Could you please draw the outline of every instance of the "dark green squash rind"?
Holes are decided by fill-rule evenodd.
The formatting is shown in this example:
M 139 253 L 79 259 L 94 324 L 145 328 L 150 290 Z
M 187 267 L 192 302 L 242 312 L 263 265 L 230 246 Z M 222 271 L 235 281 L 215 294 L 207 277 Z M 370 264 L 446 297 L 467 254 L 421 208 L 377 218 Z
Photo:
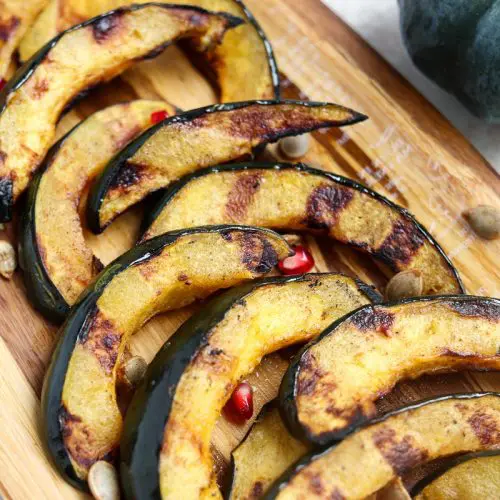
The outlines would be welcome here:
M 106 286 L 117 274 L 130 267 L 150 259 L 159 253 L 167 246 L 172 244 L 179 238 L 185 235 L 216 232 L 221 233 L 234 230 L 250 232 L 258 232 L 275 235 L 276 233 L 264 229 L 245 226 L 231 225 L 199 227 L 166 233 L 133 248 L 108 265 L 80 297 L 77 304 L 72 307 L 70 313 L 59 332 L 60 338 L 52 358 L 45 378 L 41 401 L 42 407 L 42 433 L 44 444 L 54 464 L 64 478 L 71 484 L 77 488 L 88 491 L 88 485 L 76 475 L 65 447 L 60 427 L 62 393 L 67 371 L 76 343 L 90 325 L 90 320 L 98 299 Z
M 280 412 L 283 420 L 290 433 L 297 439 L 315 446 L 324 446 L 330 443 L 340 441 L 359 427 L 371 420 L 359 412 L 352 418 L 352 422 L 349 426 L 342 430 L 317 435 L 313 434 L 299 422 L 297 407 L 295 403 L 296 387 L 296 382 L 299 374 L 302 358 L 310 348 L 332 333 L 343 323 L 364 310 L 371 308 L 371 305 L 363 306 L 335 321 L 318 336 L 301 349 L 292 359 L 289 367 L 283 377 L 279 391 Z M 411 298 L 383 304 L 385 308 L 409 303 L 434 301 L 442 299 L 448 301 L 477 301 L 492 302 L 500 306 L 500 299 L 462 295 L 445 295 L 441 296 L 431 296 Z
M 175 389 L 184 371 L 197 352 L 206 344 L 206 340 L 212 329 L 221 321 L 232 306 L 259 287 L 271 284 L 296 282 L 306 280 L 311 276 L 322 276 L 315 274 L 298 276 L 265 278 L 230 289 L 212 300 L 198 313 L 185 322 L 161 349 L 149 366 L 145 378 L 137 390 L 127 413 L 120 448 L 121 454 L 120 475 L 126 498 L 160 499 L 158 464 L 158 456 L 163 438 L 164 430 L 175 394 Z M 382 297 L 366 284 L 356 280 L 359 290 L 375 303 L 380 303 Z
M 448 461 L 418 482 L 411 490 L 411 494 L 412 498 L 417 496 L 419 494 L 429 485 L 450 469 L 468 461 L 473 459 L 500 455 L 500 450 L 488 450 L 480 452 L 471 453 L 452 458 Z
M 77 24 L 58 34 L 51 40 L 42 47 L 28 60 L 19 68 L 11 79 L 7 83 L 0 93 L 0 114 L 3 112 L 7 104 L 9 95 L 19 89 L 29 79 L 36 69 L 63 36 L 74 31 L 102 21 L 105 18 L 128 12 L 131 12 L 152 6 L 163 8 L 171 8 L 173 4 L 152 2 L 144 4 L 139 4 L 121 7 L 103 14 L 96 16 L 81 23 Z M 0 222 L 9 222 L 12 217 L 13 200 L 12 191 L 12 179 L 0 179 Z M 242 20 L 227 13 L 217 13 L 225 17 L 229 20 L 229 27 L 235 27 L 241 24 Z M 194 10 L 205 13 L 209 12 L 199 7 L 184 5 L 175 5 L 176 8 L 190 10 Z M 154 55 L 159 55 L 161 51 L 156 54 Z M 167 49 L 166 45 L 163 49 Z
M 179 191 L 187 185 L 191 180 L 218 172 L 236 171 L 257 169 L 280 170 L 295 170 L 313 175 L 324 177 L 328 180 L 358 191 L 375 199 L 399 213 L 413 225 L 418 230 L 422 237 L 432 245 L 444 260 L 456 281 L 461 293 L 465 293 L 465 289 L 458 272 L 449 259 L 442 248 L 424 226 L 420 224 L 408 210 L 397 205 L 378 193 L 348 178 L 329 172 L 312 168 L 302 163 L 293 164 L 287 163 L 263 163 L 252 162 L 223 165 L 203 169 L 186 176 L 170 186 L 154 208 L 148 211 L 143 220 L 140 234 L 144 234 L 165 207 Z M 378 259 L 396 272 L 391 262 L 382 257 Z
M 123 164 L 139 150 L 149 138 L 153 136 L 160 129 L 173 123 L 185 123 L 205 115 L 217 112 L 233 111 L 257 104 L 261 105 L 298 104 L 308 107 L 321 107 L 329 104 L 321 102 L 284 100 L 280 101 L 270 100 L 259 100 L 257 101 L 247 101 L 232 103 L 218 104 L 195 109 L 182 114 L 167 118 L 155 125 L 139 136 L 128 145 L 111 160 L 91 188 L 88 199 L 86 215 L 88 228 L 95 234 L 100 234 L 106 226 L 102 227 L 99 218 L 100 207 Z M 353 111 L 353 117 L 340 123 L 339 126 L 350 125 L 366 120 L 366 116 Z M 308 132 L 326 127 L 322 125 L 318 127 L 305 128 L 298 130 L 287 130 L 286 136 Z M 269 138 L 264 138 L 263 144 L 270 140 L 275 140 L 276 134 L 269 133 Z
M 61 324 L 67 316 L 70 308 L 68 304 L 52 281 L 46 270 L 45 266 L 40 254 L 37 239 L 35 215 L 38 190 L 44 173 L 51 164 L 55 156 L 63 145 L 65 141 L 85 120 L 74 127 L 52 146 L 38 171 L 34 175 L 27 192 L 23 207 L 19 231 L 19 262 L 23 272 L 23 277 L 29 299 L 35 308 L 47 319 L 57 324 Z
M 279 478 L 272 485 L 263 496 L 261 500 L 274 500 L 293 477 L 297 473 L 311 462 L 333 451 L 340 442 L 334 442 L 329 445 L 323 447 L 304 456 L 294 464 Z M 392 411 L 365 423 L 360 427 L 350 429 L 349 435 L 363 428 L 383 422 L 389 418 L 398 414 L 417 409 L 437 402 L 454 399 L 462 400 L 475 399 L 483 397 L 493 396 L 500 397 L 500 392 L 478 392 L 480 393 L 455 394 L 426 399 Z

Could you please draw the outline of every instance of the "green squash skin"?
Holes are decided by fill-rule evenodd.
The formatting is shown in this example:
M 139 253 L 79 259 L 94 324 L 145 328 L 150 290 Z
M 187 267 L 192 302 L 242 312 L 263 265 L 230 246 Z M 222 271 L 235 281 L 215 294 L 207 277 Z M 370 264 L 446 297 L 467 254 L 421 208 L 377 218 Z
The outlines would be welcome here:
M 293 357 L 281 383 L 278 397 L 280 409 L 280 413 L 284 423 L 292 436 L 306 443 L 321 447 L 333 442 L 339 442 L 359 427 L 370 421 L 370 418 L 359 411 L 353 416 L 352 421 L 346 428 L 331 432 L 319 434 L 314 434 L 299 421 L 297 408 L 295 400 L 297 380 L 299 374 L 301 361 L 309 349 L 326 337 L 331 336 L 340 325 L 362 311 L 368 310 L 373 306 L 363 306 L 334 322 L 317 337 L 306 345 Z M 384 306 L 395 306 L 420 302 L 426 302 L 440 300 L 447 302 L 453 301 L 492 304 L 500 310 L 500 299 L 465 295 L 444 295 L 442 296 L 431 296 L 410 298 L 384 304 Z
M 330 444 L 306 455 L 294 464 L 278 478 L 262 497 L 262 500 L 273 500 L 277 498 L 281 490 L 286 487 L 296 474 L 305 466 L 324 455 L 333 451 L 340 442 L 334 442 Z M 426 399 L 395 410 L 369 421 L 361 427 L 351 429 L 351 434 L 371 425 L 382 422 L 395 415 L 420 408 L 438 402 L 452 399 L 457 400 L 468 400 L 491 396 L 500 397 L 500 392 L 480 392 L 478 393 L 455 394 Z
M 161 499 L 159 483 L 159 452 L 163 440 L 164 430 L 171 408 L 177 385 L 190 362 L 205 345 L 212 329 L 219 323 L 233 306 L 260 287 L 270 284 L 283 284 L 302 281 L 322 274 L 310 274 L 301 276 L 264 278 L 231 289 L 210 301 L 200 312 L 188 319 L 164 345 L 149 366 L 145 378 L 137 389 L 126 415 L 120 450 L 121 455 L 120 474 L 123 490 L 127 499 Z M 375 303 L 380 303 L 382 298 L 373 288 L 356 279 L 358 289 Z
M 0 114 L 4 111 L 11 93 L 16 91 L 28 80 L 39 65 L 46 58 L 48 54 L 57 44 L 63 36 L 71 32 L 99 22 L 108 17 L 123 13 L 136 11 L 153 5 L 157 7 L 168 9 L 172 4 L 151 3 L 121 7 L 90 19 L 75 25 L 60 33 L 47 43 L 18 69 L 14 75 L 5 86 L 0 93 Z M 0 222 L 9 222 L 12 218 L 13 201 L 12 186 L 12 179 L 4 178 L 0 180 Z M 228 29 L 240 25 L 244 20 L 226 13 L 218 13 L 218 15 L 226 17 L 229 21 Z M 87 90 L 83 88 L 80 93 L 73 101 L 68 104 L 63 113 L 68 111 L 70 107 L 78 101 L 78 97 L 84 96 Z M 175 8 L 195 10 L 206 13 L 206 10 L 198 7 L 178 5 Z M 155 52 L 155 56 L 159 55 L 166 47 L 165 45 L 160 52 Z M 145 55 L 144 59 L 150 58 L 150 55 Z
M 417 483 L 412 489 L 411 492 L 412 498 L 417 496 L 419 494 L 429 485 L 452 468 L 473 459 L 485 457 L 497 456 L 500 455 L 500 450 L 488 450 L 486 451 L 472 453 L 453 458 L 448 461 L 442 466 L 437 469 Z
M 106 287 L 116 275 L 132 266 L 151 259 L 182 236 L 201 233 L 221 233 L 234 230 L 249 232 L 257 232 L 277 236 L 274 232 L 263 229 L 247 226 L 227 225 L 225 226 L 211 226 L 175 231 L 161 235 L 133 248 L 108 265 L 97 277 L 93 283 L 83 292 L 78 301 L 71 309 L 69 315 L 59 331 L 59 340 L 51 359 L 49 367 L 45 377 L 41 400 L 42 410 L 42 438 L 49 455 L 62 477 L 75 487 L 84 491 L 88 491 L 88 485 L 76 475 L 65 447 L 61 431 L 60 424 L 62 393 L 68 367 L 76 344 L 79 338 L 85 335 L 92 321 L 97 301 Z
M 248 162 L 222 165 L 203 169 L 188 175 L 173 184 L 165 190 L 163 195 L 154 207 L 147 211 L 141 224 L 140 234 L 143 235 L 172 199 L 176 196 L 179 191 L 187 186 L 191 180 L 220 172 L 252 170 L 256 169 L 273 170 L 294 170 L 312 175 L 319 176 L 346 187 L 358 191 L 371 197 L 401 214 L 404 218 L 410 221 L 412 225 L 416 227 L 423 238 L 431 243 L 445 261 L 459 287 L 461 292 L 465 294 L 465 289 L 459 274 L 439 244 L 426 229 L 414 217 L 409 211 L 392 202 L 378 193 L 348 178 L 329 172 L 312 168 L 302 163 L 293 164 L 289 163 L 270 163 Z M 372 256 L 396 272 L 392 262 L 382 256 Z
M 61 324 L 68 315 L 70 307 L 50 278 L 47 272 L 38 248 L 35 218 L 36 205 L 39 186 L 45 172 L 66 140 L 85 120 L 74 127 L 51 147 L 42 165 L 35 174 L 28 188 L 23 206 L 19 232 L 19 263 L 23 273 L 23 279 L 26 287 L 28 298 L 35 308 L 47 319 L 56 324 Z
M 498 29 L 500 25 L 500 0 L 399 0 L 401 29 L 405 44 L 414 63 L 421 71 L 443 88 L 457 97 L 473 114 L 492 123 L 500 121 L 500 33 Z
M 155 135 L 158 130 L 171 124 L 182 123 L 187 123 L 202 116 L 213 113 L 232 111 L 245 108 L 257 104 L 264 106 L 298 104 L 305 107 L 320 107 L 330 104 L 323 102 L 302 101 L 290 100 L 259 100 L 255 101 L 246 101 L 213 105 L 195 109 L 182 114 L 167 118 L 147 130 L 131 142 L 120 152 L 112 158 L 103 171 L 97 178 L 90 191 L 87 204 L 86 216 L 88 228 L 95 234 L 100 234 L 107 226 L 101 227 L 99 216 L 99 212 L 104 199 L 124 163 L 138 151 L 148 139 Z M 295 130 L 289 129 L 284 132 L 280 131 L 270 131 L 268 135 L 257 148 L 264 144 L 275 142 L 280 138 L 304 133 L 331 126 L 322 124 L 322 125 Z M 365 115 L 353 111 L 353 117 L 337 125 L 338 126 L 352 125 L 368 119 Z

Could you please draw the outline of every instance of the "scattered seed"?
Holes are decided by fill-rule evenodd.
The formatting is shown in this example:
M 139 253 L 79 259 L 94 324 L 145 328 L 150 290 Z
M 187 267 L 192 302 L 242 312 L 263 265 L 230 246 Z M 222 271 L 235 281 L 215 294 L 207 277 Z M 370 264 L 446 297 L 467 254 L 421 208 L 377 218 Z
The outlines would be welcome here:
M 125 364 L 124 369 L 124 373 L 127 380 L 132 386 L 136 387 L 143 379 L 148 366 L 147 362 L 143 358 L 139 356 L 134 356 L 128 360 Z
M 469 210 L 464 213 L 465 218 L 467 219 L 471 227 L 478 236 L 485 239 L 492 240 L 498 238 L 500 233 L 500 210 L 494 207 L 485 205 L 481 205 Z
M 303 134 L 298 136 L 286 137 L 279 141 L 279 146 L 282 153 L 287 157 L 293 159 L 299 158 L 305 155 L 308 151 L 310 143 L 310 134 Z
M 5 241 L 0 241 L 0 273 L 4 278 L 9 279 L 11 278 L 17 266 L 16 256 L 15 251 L 13 247 L 9 242 Z
M 120 491 L 118 477 L 117 473 L 113 465 L 105 461 L 98 461 L 92 465 L 89 471 L 88 478 L 88 484 L 93 497 L 97 500 L 119 500 L 120 496 Z
M 387 300 L 397 300 L 421 295 L 423 290 L 423 280 L 421 272 L 415 269 L 401 272 L 392 277 L 392 278 L 388 283 L 385 292 Z

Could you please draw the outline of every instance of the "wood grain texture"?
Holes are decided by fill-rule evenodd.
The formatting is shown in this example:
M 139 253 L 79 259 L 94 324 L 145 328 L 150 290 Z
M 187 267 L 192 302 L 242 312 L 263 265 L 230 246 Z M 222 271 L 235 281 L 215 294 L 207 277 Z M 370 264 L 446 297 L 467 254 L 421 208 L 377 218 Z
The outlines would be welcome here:
M 281 0 L 247 0 L 248 7 L 252 10 L 273 42 L 281 70 L 311 99 L 335 101 L 370 115 L 369 121 L 347 129 L 315 134 L 315 141 L 304 161 L 361 181 L 412 211 L 444 247 L 459 270 L 470 294 L 500 296 L 499 241 L 482 241 L 472 233 L 462 215 L 462 211 L 482 203 L 499 206 L 500 182 L 493 170 L 462 136 L 409 84 L 318 0 L 303 0 L 297 10 L 294 3 Z M 0 492 L 6 498 L 77 498 L 81 496 L 62 483 L 47 462 L 41 450 L 37 427 L 39 409 L 38 404 L 45 368 L 51 355 L 56 329 L 41 318 L 27 302 L 19 271 L 10 282 L 0 281 L 0 358 L 2 365 L 0 376 L 0 423 L 4 432 L 0 444 Z M 61 121 L 58 132 L 63 133 L 82 118 L 107 105 L 134 98 L 165 99 L 185 110 L 215 102 L 216 93 L 177 47 L 171 47 L 157 59 L 139 64 L 117 80 L 97 90 Z M 450 376 L 425 377 L 412 384 L 403 384 L 380 404 L 382 410 L 426 396 L 448 392 L 500 389 L 500 376 L 496 374 L 466 374 Z M 315 254 L 317 271 L 336 270 L 353 274 L 383 289 L 387 278 L 367 258 L 331 241 L 307 236 L 305 241 Z M 142 209 L 138 207 L 125 214 L 100 236 L 86 235 L 98 258 L 107 263 L 134 244 Z M 189 315 L 201 306 L 196 305 L 181 311 L 165 314 L 150 321 L 131 341 L 131 351 L 151 360 L 161 345 Z M 250 379 L 256 390 L 256 414 L 262 404 L 274 396 L 287 363 L 282 356 L 276 355 L 266 360 Z M 213 439 L 215 456 L 221 469 L 246 429 L 232 425 L 221 418 Z M 0 237 L 15 241 L 15 221 Z M 265 154 L 272 157 L 278 154 L 271 146 Z M 293 87 L 288 87 L 291 94 L 299 92 Z

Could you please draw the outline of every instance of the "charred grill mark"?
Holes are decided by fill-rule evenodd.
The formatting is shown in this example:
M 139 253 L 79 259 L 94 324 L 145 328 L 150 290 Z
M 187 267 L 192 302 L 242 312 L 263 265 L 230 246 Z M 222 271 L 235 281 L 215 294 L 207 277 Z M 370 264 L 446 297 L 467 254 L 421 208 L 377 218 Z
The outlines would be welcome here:
M 258 499 L 263 495 L 264 491 L 263 483 L 260 481 L 256 481 L 253 486 L 250 493 L 249 498 L 249 500 Z
M 19 17 L 13 16 L 7 19 L 0 20 L 0 41 L 7 42 L 14 33 L 19 25 L 21 21 Z
M 92 24 L 92 30 L 93 36 L 97 43 L 101 44 L 108 40 L 113 34 L 113 33 L 117 31 L 121 24 L 121 19 L 123 15 L 123 12 L 117 12 L 110 14 L 103 17 Z
M 306 218 L 304 222 L 306 226 L 312 229 L 327 229 L 335 225 L 341 212 L 353 198 L 354 194 L 351 190 L 333 185 L 324 184 L 317 187 L 309 196 L 306 206 Z
M 378 309 L 372 308 L 368 308 L 360 311 L 351 318 L 351 322 L 355 325 L 357 329 L 363 332 L 374 331 L 381 333 L 387 336 L 391 336 L 390 330 L 394 322 L 394 314 Z
M 261 274 L 269 272 L 278 262 L 278 257 L 276 252 L 272 245 L 266 239 L 255 233 L 243 233 L 241 238 L 242 252 L 242 263 L 252 272 Z
M 93 275 L 97 275 L 98 274 L 105 268 L 104 264 L 100 261 L 101 260 L 94 255 L 92 257 L 92 271 Z
M 311 351 L 307 351 L 304 355 L 301 361 L 297 387 L 297 396 L 306 396 L 315 392 L 318 383 L 325 374 L 325 373 L 320 367 L 314 355 Z M 335 390 L 335 386 L 330 385 L 331 390 Z
M 41 99 L 45 93 L 49 90 L 49 84 L 47 79 L 45 78 L 41 78 L 43 79 L 36 79 L 33 86 L 31 87 L 29 91 L 30 97 L 32 97 L 32 99 L 37 100 Z
M 141 164 L 129 162 L 125 162 L 121 167 L 110 185 L 110 189 L 127 189 L 131 186 L 138 184 L 142 178 L 145 167 Z
M 336 486 L 329 498 L 331 500 L 345 500 L 346 497 L 343 494 Z
M 300 110 L 287 108 L 276 110 L 274 116 L 269 116 L 269 111 L 263 111 L 257 106 L 249 106 L 244 108 L 228 113 L 228 122 L 227 126 L 233 136 L 246 139 L 258 138 L 262 142 L 275 140 L 285 135 L 296 135 L 315 128 L 318 124 L 318 119 L 311 116 L 308 112 L 304 113 Z M 264 119 L 267 115 L 268 119 Z
M 392 231 L 373 254 L 389 266 L 393 271 L 397 271 L 403 268 L 405 264 L 408 264 L 419 249 L 424 244 L 425 239 L 415 226 L 409 220 L 403 219 L 398 219 L 393 225 Z
M 471 416 L 468 420 L 468 422 L 481 444 L 487 446 L 500 442 L 500 429 L 498 429 L 497 424 L 493 416 L 487 414 L 481 411 L 478 411 Z
M 404 436 L 401 440 L 398 440 L 394 429 L 384 427 L 375 432 L 372 438 L 374 443 L 386 460 L 392 467 L 396 474 L 401 475 L 407 472 L 427 459 L 428 455 L 427 451 L 414 446 L 412 437 L 408 435 Z
M 452 300 L 447 302 L 450 308 L 456 312 L 464 316 L 487 319 L 495 322 L 500 320 L 500 307 L 497 303 L 474 300 L 468 300 L 464 301 L 458 300 Z
M 112 322 L 104 318 L 101 312 L 97 311 L 87 334 L 78 341 L 95 356 L 106 373 L 110 374 L 116 364 L 121 336 L 116 330 Z
M 225 209 L 227 216 L 236 221 L 244 219 L 246 215 L 249 206 L 255 194 L 259 190 L 262 175 L 258 173 L 250 173 L 238 177 L 231 190 L 228 196 L 228 200 Z

